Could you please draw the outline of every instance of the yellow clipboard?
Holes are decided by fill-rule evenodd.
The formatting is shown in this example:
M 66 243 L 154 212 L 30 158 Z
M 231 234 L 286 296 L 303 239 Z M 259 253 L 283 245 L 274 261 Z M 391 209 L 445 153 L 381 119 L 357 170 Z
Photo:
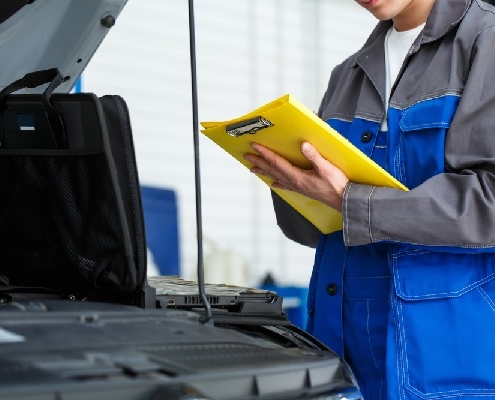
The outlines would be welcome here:
M 219 122 L 200 122 L 203 128 L 202 133 L 233 156 L 237 160 L 248 168 L 253 166 L 243 158 L 243 154 L 255 152 L 249 145 L 253 142 L 259 143 L 270 149 L 300 168 L 310 168 L 311 164 L 301 155 L 300 148 L 303 141 L 310 142 L 317 148 L 321 155 L 342 170 L 352 182 L 409 190 L 404 185 L 382 168 L 346 139 L 291 95 L 287 94 L 243 116 L 229 121 Z M 317 227 L 322 233 L 330 233 L 342 229 L 342 217 L 341 213 L 320 202 L 294 192 L 278 189 L 272 189 L 296 210 Z M 265 177 L 259 176 L 269 187 L 273 181 Z

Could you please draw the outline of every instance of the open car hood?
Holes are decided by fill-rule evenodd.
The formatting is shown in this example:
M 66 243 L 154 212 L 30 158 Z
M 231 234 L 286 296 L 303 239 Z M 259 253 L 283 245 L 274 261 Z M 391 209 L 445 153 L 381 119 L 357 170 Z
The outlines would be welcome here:
M 53 68 L 58 68 L 63 76 L 69 78 L 56 89 L 57 92 L 69 92 L 112 26 L 128 0 L 9 0 L 0 2 L 0 53 L 3 61 L 0 70 L 0 89 L 31 72 Z M 33 89 L 24 89 L 23 93 L 41 93 L 44 89 L 44 85 Z

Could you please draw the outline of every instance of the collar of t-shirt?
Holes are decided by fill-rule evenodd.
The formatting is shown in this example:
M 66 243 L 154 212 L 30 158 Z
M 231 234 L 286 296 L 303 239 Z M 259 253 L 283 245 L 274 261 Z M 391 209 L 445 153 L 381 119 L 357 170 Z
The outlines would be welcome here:
M 403 62 L 413 43 L 425 25 L 424 23 L 418 27 L 405 31 L 398 32 L 393 25 L 388 31 L 386 36 L 385 43 L 386 87 L 386 96 L 385 98 L 387 111 L 391 89 L 396 80 Z M 382 122 L 381 130 L 387 130 L 387 117 Z

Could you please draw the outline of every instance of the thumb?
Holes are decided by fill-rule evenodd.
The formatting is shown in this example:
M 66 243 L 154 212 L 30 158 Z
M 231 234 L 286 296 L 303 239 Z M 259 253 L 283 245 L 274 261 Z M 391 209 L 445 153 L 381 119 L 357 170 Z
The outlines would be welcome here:
M 301 146 L 301 152 L 305 158 L 306 158 L 312 163 L 316 170 L 319 166 L 320 166 L 322 161 L 325 160 L 323 158 L 316 149 L 313 145 L 307 142 L 303 142 Z

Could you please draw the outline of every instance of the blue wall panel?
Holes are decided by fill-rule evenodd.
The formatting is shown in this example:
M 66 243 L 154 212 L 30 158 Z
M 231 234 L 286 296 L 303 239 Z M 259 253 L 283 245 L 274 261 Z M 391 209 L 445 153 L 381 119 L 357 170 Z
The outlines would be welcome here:
M 175 191 L 167 189 L 145 186 L 141 186 L 141 193 L 143 205 L 146 235 L 148 247 L 152 254 L 161 275 L 180 275 L 179 238 L 177 202 Z

